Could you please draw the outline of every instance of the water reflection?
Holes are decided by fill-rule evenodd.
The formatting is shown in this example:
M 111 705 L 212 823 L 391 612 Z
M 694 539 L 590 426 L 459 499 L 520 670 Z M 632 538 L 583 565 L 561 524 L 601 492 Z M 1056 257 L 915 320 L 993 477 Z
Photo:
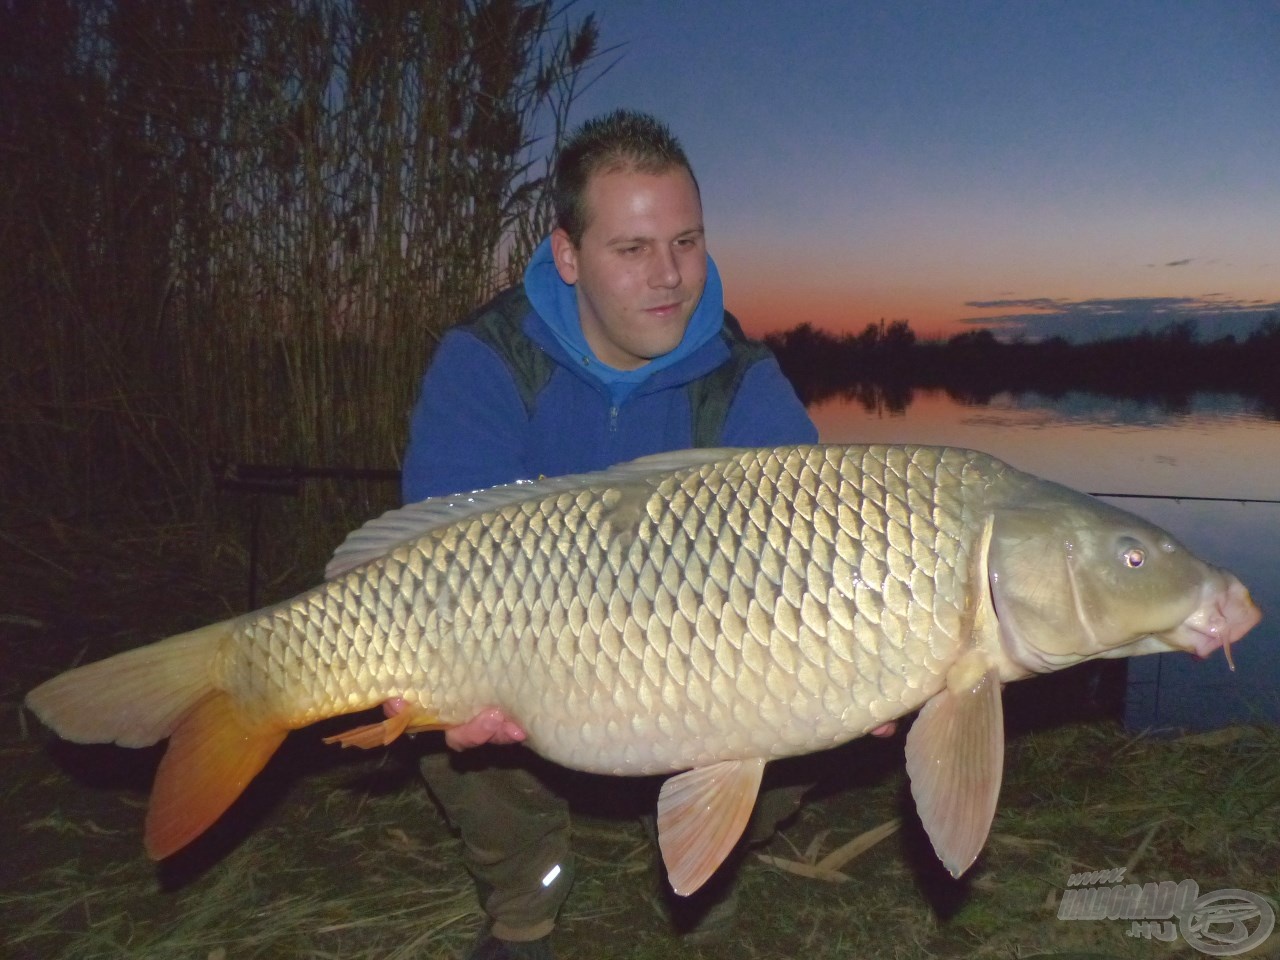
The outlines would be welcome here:
M 1184 408 L 1175 409 L 1155 400 L 1117 399 L 1081 391 L 1072 391 L 1056 399 L 1033 391 L 1017 395 L 1000 394 L 988 405 L 1011 406 L 1018 409 L 1044 412 L 1063 422 L 1082 421 L 1097 424 L 1200 429 L 1223 420 L 1245 424 L 1250 423 L 1280 427 L 1269 419 L 1263 403 L 1235 394 L 1193 394 Z
M 1093 493 L 1147 494 L 1151 497 L 1113 502 L 1166 528 L 1204 558 L 1234 571 L 1249 586 L 1264 614 L 1264 621 L 1240 644 L 1237 673 L 1230 674 L 1221 658 L 1203 664 L 1184 654 L 1132 660 L 1127 711 L 1131 726 L 1209 726 L 1264 717 L 1280 723 L 1280 550 L 1280 504 L 1240 501 L 1280 501 L 1280 425 L 1255 405 L 1229 394 L 1195 394 L 1177 411 L 1161 403 L 1070 392 L 1054 400 L 1035 394 L 998 394 L 987 405 L 962 404 L 942 390 L 913 390 L 905 407 L 896 408 L 899 399 L 873 387 L 870 391 L 849 390 L 809 408 L 825 443 L 881 442 L 946 444 L 983 450 L 1032 473 Z M 1224 497 L 1234 501 L 1210 503 L 1176 497 Z
M 826 442 L 930 443 L 962 446 L 986 451 L 1030 472 L 1087 491 L 1169 496 L 1274 499 L 1280 496 L 1280 424 L 1239 405 L 1233 409 L 1210 398 L 1195 401 L 1184 414 L 1154 416 L 1144 402 L 1131 409 L 1129 400 L 1095 399 L 1096 416 L 1088 415 L 1089 402 L 1074 393 L 1065 409 L 1054 402 L 1036 402 L 1032 395 L 998 394 L 988 405 L 963 405 L 941 390 L 918 390 L 905 410 L 874 409 L 843 399 L 830 399 L 809 408 Z

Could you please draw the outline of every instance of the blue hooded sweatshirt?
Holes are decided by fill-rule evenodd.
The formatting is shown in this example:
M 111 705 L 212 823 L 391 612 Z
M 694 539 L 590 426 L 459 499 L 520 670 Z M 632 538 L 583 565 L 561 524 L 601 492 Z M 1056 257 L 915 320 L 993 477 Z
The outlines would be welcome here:
M 596 358 L 583 333 L 579 317 L 576 288 L 562 280 L 556 267 L 548 237 L 537 248 L 524 275 L 524 289 L 533 307 L 545 323 L 568 356 L 576 358 L 581 369 L 606 386 L 615 405 L 620 404 L 637 386 L 649 380 L 659 371 L 675 365 L 719 334 L 723 325 L 723 290 L 718 270 L 711 258 L 707 257 L 707 274 L 703 293 L 690 319 L 683 338 L 676 348 L 633 370 L 621 370 L 608 365 Z
M 542 242 L 525 273 L 524 290 L 532 306 L 520 322 L 522 333 L 553 360 L 553 371 L 528 411 L 506 362 L 465 323 L 450 330 L 442 340 L 425 375 L 411 418 L 402 476 L 404 502 L 477 489 L 515 480 L 596 470 L 640 456 L 692 446 L 693 424 L 687 386 L 730 360 L 730 350 L 720 333 L 725 319 L 720 276 L 709 257 L 706 288 L 678 347 L 633 371 L 618 370 L 600 362 L 587 345 L 578 320 L 576 290 L 560 278 L 551 260 L 549 240 Z M 726 446 L 764 446 L 816 442 L 817 431 L 773 357 L 766 357 L 748 368 L 730 405 L 719 442 Z

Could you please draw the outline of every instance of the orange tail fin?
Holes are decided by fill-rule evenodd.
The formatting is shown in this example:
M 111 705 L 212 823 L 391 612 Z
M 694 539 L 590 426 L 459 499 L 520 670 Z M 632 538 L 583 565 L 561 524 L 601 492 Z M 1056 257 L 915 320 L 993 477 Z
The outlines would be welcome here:
M 172 854 L 200 834 L 224 812 L 279 746 L 287 731 L 267 725 L 248 723 L 238 715 L 227 695 L 215 689 L 210 672 L 217 652 L 232 631 L 232 621 L 214 624 L 63 673 L 28 693 L 26 704 L 62 738 L 81 743 L 114 743 L 130 747 L 144 747 L 168 736 L 172 739 L 158 769 L 147 819 L 146 848 L 156 860 Z

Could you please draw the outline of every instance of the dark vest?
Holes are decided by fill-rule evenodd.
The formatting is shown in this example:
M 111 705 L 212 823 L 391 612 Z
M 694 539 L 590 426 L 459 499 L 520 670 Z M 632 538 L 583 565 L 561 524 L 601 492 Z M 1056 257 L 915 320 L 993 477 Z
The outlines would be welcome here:
M 462 326 L 495 351 L 510 371 L 527 413 L 532 415 L 537 396 L 549 380 L 557 364 L 523 332 L 521 322 L 532 307 L 521 286 L 515 286 L 501 293 L 466 319 Z M 722 365 L 686 385 L 691 414 L 693 447 L 710 447 L 719 445 L 730 408 L 748 368 L 772 355 L 767 347 L 746 337 L 735 317 L 726 310 L 720 335 L 729 349 L 729 357 Z

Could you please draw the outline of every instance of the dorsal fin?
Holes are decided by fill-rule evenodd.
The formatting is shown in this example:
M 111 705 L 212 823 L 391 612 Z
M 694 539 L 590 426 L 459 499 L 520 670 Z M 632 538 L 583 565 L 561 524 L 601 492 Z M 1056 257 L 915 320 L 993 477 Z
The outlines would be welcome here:
M 430 498 L 389 511 L 351 532 L 335 552 L 326 567 L 325 579 L 332 580 L 359 566 L 383 557 L 398 546 L 426 535 L 434 530 L 484 513 L 558 493 L 593 488 L 618 488 L 651 484 L 656 478 L 678 470 L 698 467 L 721 460 L 738 452 L 735 448 L 701 448 L 653 454 L 600 471 L 534 480 L 522 480 L 477 491 Z
M 644 475 L 659 473 L 670 473 L 686 469 L 691 469 L 728 459 L 744 452 L 745 448 L 733 447 L 705 447 L 674 450 L 646 455 L 614 466 L 597 475 L 605 477 L 615 476 Z
M 325 569 L 325 579 L 332 580 L 363 564 L 379 559 L 400 545 L 424 536 L 434 530 L 482 513 L 568 489 L 578 489 L 578 484 L 570 482 L 589 475 L 577 475 L 536 481 L 522 480 L 477 491 L 434 497 L 391 510 L 353 530 L 336 550 Z

